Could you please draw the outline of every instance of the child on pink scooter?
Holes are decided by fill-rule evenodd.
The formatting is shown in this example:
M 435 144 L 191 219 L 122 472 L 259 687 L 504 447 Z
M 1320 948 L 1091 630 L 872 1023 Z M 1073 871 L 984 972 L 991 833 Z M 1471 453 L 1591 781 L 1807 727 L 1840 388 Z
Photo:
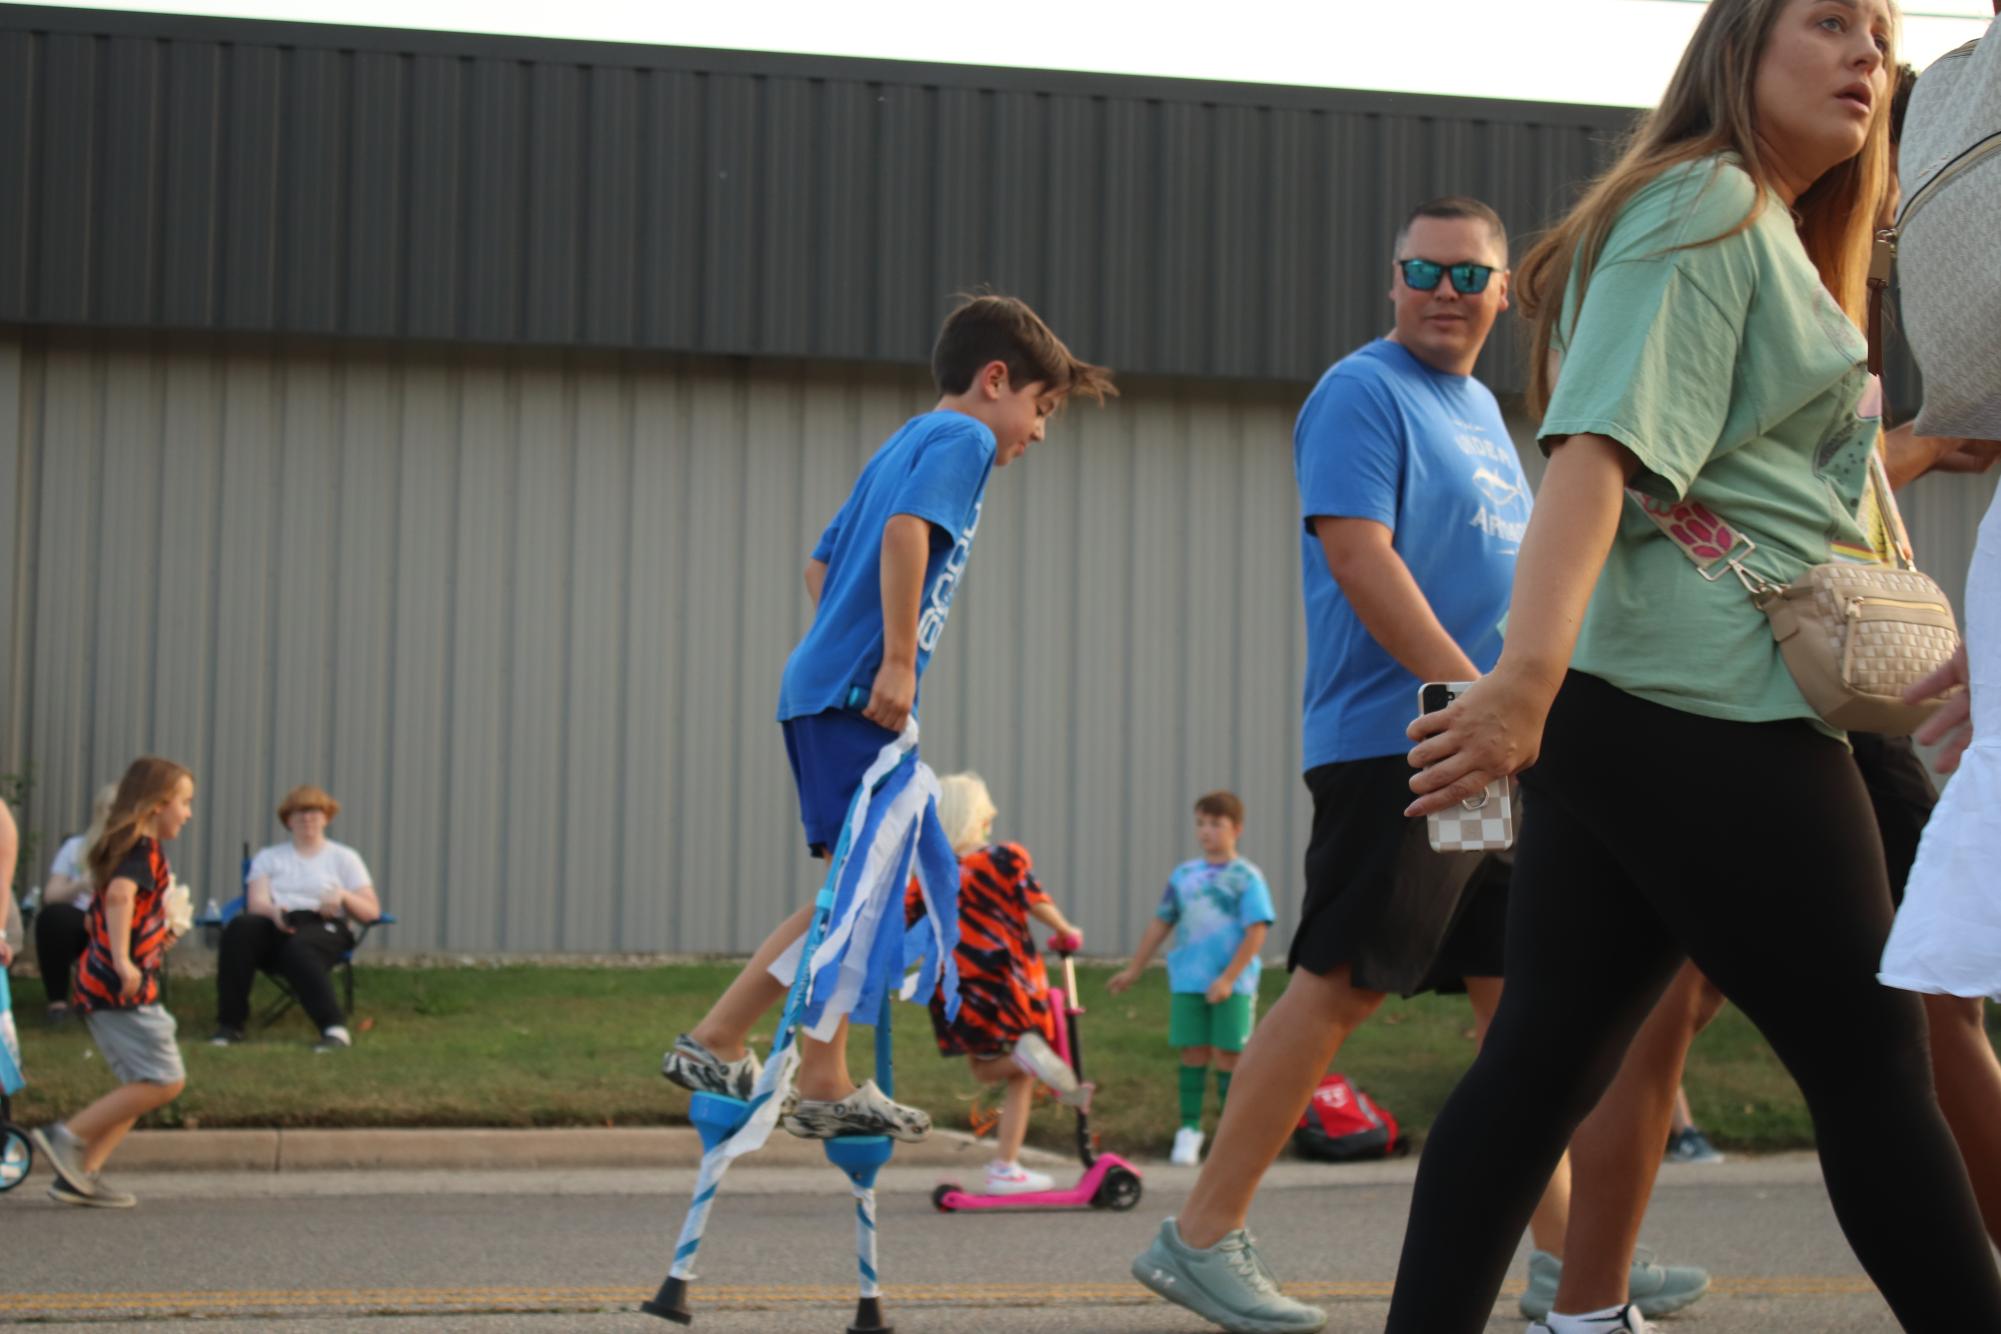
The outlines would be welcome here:
M 996 1158 L 986 1171 L 985 1192 L 1010 1195 L 1049 1191 L 1055 1183 L 1049 1175 L 1024 1169 L 1017 1160 L 1025 1138 L 1035 1081 L 1047 1083 L 1067 1102 L 1075 1103 L 1089 1094 L 1054 1047 L 1061 1018 L 1053 1010 L 1046 970 L 1029 926 L 1030 917 L 1046 924 L 1072 951 L 1081 947 L 1082 933 L 1056 907 L 1034 876 L 1028 851 L 1017 843 L 989 843 L 997 811 L 987 787 L 979 775 L 969 772 L 942 777 L 937 814 L 960 862 L 959 939 L 955 952 L 961 986 L 961 1007 L 955 1020 L 947 1021 L 941 1001 L 934 996 L 930 1009 L 942 1055 L 967 1055 L 974 1078 L 982 1084 L 1006 1083 L 997 1135 Z M 914 922 L 924 907 L 914 889 L 905 902 L 907 917 Z

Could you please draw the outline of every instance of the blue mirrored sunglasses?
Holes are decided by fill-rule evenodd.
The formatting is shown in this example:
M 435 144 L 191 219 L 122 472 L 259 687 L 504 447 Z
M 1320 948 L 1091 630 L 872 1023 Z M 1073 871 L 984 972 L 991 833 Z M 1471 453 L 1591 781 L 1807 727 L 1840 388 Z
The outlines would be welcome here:
M 1449 266 L 1426 260 L 1413 258 L 1398 261 L 1405 284 L 1414 290 L 1429 292 L 1436 288 L 1442 276 L 1449 274 L 1453 289 L 1462 294 L 1477 294 L 1484 291 L 1495 269 L 1491 266 L 1469 263 L 1454 264 Z

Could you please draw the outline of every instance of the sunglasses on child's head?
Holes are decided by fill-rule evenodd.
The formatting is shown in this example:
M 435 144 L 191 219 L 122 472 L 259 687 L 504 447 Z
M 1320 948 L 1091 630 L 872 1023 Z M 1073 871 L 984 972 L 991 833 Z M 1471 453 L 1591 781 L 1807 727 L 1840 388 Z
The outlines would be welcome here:
M 1449 274 L 1453 289 L 1462 294 L 1477 294 L 1483 291 L 1495 270 L 1492 266 L 1470 263 L 1443 265 L 1428 260 L 1413 258 L 1398 261 L 1405 284 L 1413 290 L 1428 292 L 1436 289 L 1442 276 Z

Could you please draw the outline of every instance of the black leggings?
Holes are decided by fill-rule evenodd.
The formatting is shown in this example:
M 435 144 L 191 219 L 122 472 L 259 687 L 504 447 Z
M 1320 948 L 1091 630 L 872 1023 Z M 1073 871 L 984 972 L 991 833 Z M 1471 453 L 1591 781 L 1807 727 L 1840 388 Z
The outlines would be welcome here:
M 1704 718 L 1641 700 L 1592 677 L 1571 673 L 1552 711 L 1528 800 L 1511 895 L 1504 995 L 1480 1054 L 1443 1109 L 1424 1148 L 1387 1330 L 1409 1334 L 1484 1330 L 1519 1238 L 1571 1134 L 1611 1082 L 1628 1044 L 1686 955 L 1758 1026 L 1798 1084 L 1809 1107 L 1831 1204 L 1857 1257 L 1908 1331 L 2001 1330 L 2001 1281 L 1958 1154 L 1933 1097 L 1925 1023 L 1917 997 L 1879 985 L 1875 976 L 1891 919 L 1882 848 L 1867 793 L 1845 748 L 1803 723 L 1750 724 Z
M 354 945 L 354 937 L 345 923 L 330 921 L 310 912 L 287 912 L 286 919 L 293 932 L 284 932 L 271 919 L 245 911 L 237 915 L 223 930 L 219 951 L 217 981 L 219 1026 L 240 1031 L 248 1025 L 251 987 L 259 970 L 285 978 L 310 1020 L 322 1031 L 345 1022 L 330 972 Z
M 36 916 L 34 928 L 38 966 L 49 1006 L 67 1004 L 70 998 L 72 968 L 88 947 L 88 935 L 85 912 L 69 902 L 43 906 Z

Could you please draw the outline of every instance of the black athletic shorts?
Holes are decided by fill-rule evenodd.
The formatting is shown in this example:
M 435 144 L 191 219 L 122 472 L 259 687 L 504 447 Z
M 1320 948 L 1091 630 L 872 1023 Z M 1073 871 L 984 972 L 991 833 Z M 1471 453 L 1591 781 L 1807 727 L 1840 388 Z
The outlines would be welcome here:
M 1346 963 L 1358 988 L 1408 995 L 1427 990 L 1460 990 L 1466 976 L 1500 976 L 1506 912 L 1507 867 L 1483 852 L 1439 854 L 1429 847 L 1425 820 L 1405 818 L 1411 769 L 1402 755 L 1320 765 L 1304 775 L 1313 801 L 1313 822 L 1305 863 L 1306 895 L 1287 965 L 1323 975 Z
M 1939 798 L 1929 771 L 1909 738 L 1856 732 L 1849 734 L 1854 756 L 1873 806 L 1884 847 L 1893 902 L 1901 904 L 1906 880 L 1916 855 L 1922 833 Z

